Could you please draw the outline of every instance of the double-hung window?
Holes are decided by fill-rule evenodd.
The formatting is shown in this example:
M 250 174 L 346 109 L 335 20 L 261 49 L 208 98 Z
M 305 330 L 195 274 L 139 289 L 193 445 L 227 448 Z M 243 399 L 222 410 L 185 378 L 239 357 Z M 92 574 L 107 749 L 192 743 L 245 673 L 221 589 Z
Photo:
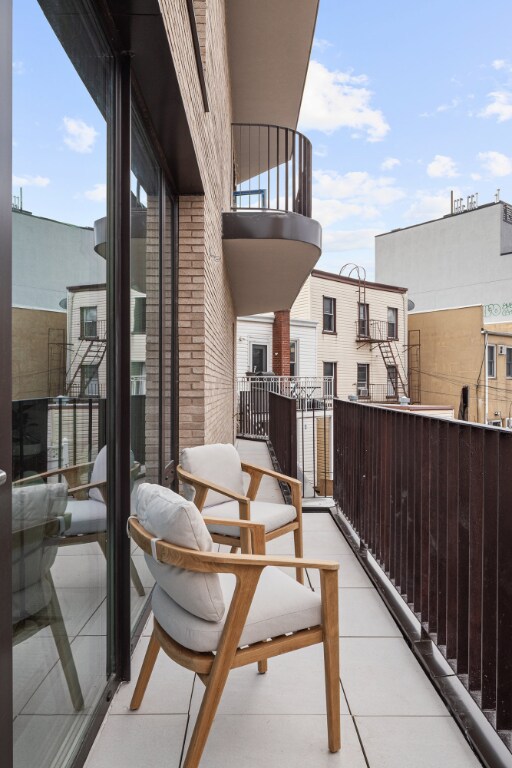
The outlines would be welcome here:
M 366 303 L 358 302 L 358 335 L 362 337 L 369 337 L 369 305 Z
M 398 312 L 397 308 L 387 307 L 387 337 L 390 339 L 398 339 Z
M 507 347 L 506 350 L 506 377 L 508 378 L 512 378 L 512 347 Z
M 358 397 L 365 399 L 369 398 L 369 364 L 357 364 L 357 393 Z
M 97 306 L 84 306 L 80 308 L 80 338 L 86 339 L 91 338 L 97 338 L 98 334 L 97 321 Z
M 323 296 L 323 332 L 328 333 L 336 333 L 336 302 L 335 298 Z
M 487 362 L 488 378 L 496 378 L 496 345 L 488 345 L 487 350 Z

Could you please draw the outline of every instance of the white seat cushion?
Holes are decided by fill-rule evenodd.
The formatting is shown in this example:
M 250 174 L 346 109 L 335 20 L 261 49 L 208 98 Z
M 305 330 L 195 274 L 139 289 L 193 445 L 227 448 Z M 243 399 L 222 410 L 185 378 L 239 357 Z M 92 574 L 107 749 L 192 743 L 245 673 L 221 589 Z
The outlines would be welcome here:
M 180 462 L 184 470 L 193 475 L 235 492 L 241 495 L 245 495 L 243 481 L 243 476 L 239 454 L 232 444 L 212 444 L 208 445 L 183 449 L 180 456 Z M 210 490 L 207 495 L 204 508 L 230 500 L 226 496 Z M 184 484 L 184 494 L 187 498 L 194 499 L 194 489 L 190 486 Z
M 291 522 L 296 519 L 297 515 L 295 507 L 290 505 L 267 502 L 251 501 L 250 506 L 250 517 L 251 521 L 265 525 L 265 532 L 271 532 Z M 239 519 L 239 506 L 237 501 L 231 501 L 204 509 L 203 513 L 208 516 L 230 519 L 234 520 Z M 210 532 L 236 537 L 240 537 L 239 528 L 209 525 Z
M 268 567 L 263 570 L 238 647 L 240 647 L 299 630 L 321 625 L 321 600 L 319 595 L 294 580 L 278 568 Z M 215 623 L 202 620 L 184 610 L 157 586 L 154 590 L 152 600 L 153 611 L 156 619 L 162 628 L 179 644 L 191 650 L 199 652 L 212 652 L 217 650 L 227 613 L 223 620 Z M 219 574 L 220 581 L 226 605 L 230 603 L 235 587 L 235 576 L 230 574 Z
M 107 524 L 106 511 L 106 505 L 102 502 L 91 498 L 82 500 L 72 499 L 68 500 L 66 511 L 71 514 L 71 523 L 65 532 L 65 536 L 71 536 L 81 534 L 91 534 L 106 531 Z

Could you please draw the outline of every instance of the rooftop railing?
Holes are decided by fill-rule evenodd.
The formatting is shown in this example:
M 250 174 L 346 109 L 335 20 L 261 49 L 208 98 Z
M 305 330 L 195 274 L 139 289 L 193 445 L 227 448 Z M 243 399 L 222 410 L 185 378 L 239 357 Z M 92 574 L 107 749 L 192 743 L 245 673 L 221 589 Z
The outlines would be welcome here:
M 233 199 L 232 206 L 234 210 L 263 210 L 288 211 L 311 217 L 312 203 L 312 143 L 298 131 L 273 125 L 265 125 L 236 123 L 232 125 L 233 167 Z

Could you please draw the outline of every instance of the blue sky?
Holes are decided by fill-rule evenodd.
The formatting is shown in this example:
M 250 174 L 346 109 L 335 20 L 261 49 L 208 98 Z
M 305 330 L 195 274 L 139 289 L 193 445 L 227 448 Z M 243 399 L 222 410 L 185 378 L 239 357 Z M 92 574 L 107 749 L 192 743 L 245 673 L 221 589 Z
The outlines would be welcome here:
M 372 279 L 375 234 L 449 214 L 451 189 L 460 198 L 478 192 L 480 204 L 493 201 L 498 186 L 502 199 L 512 201 L 512 47 L 509 41 L 510 6 L 502 0 L 487 5 L 471 0 L 431 0 L 427 3 L 321 0 L 318 21 L 299 127 L 314 144 L 314 215 L 324 225 L 324 250 L 319 267 L 337 272 L 347 261 L 363 265 Z M 36 0 L 18 0 L 14 5 L 14 97 L 13 194 L 23 185 L 24 206 L 36 214 L 89 226 L 105 212 L 106 139 L 104 121 L 44 18 Z
M 502 199 L 512 202 L 512 51 L 508 26 L 510 5 L 500 0 L 490 5 L 476 2 L 430 0 L 426 3 L 337 0 L 321 0 L 310 68 L 298 127 L 314 142 L 313 215 L 323 224 L 324 246 L 319 268 L 337 272 L 348 261 L 364 266 L 370 279 L 374 274 L 374 235 L 450 213 L 450 190 L 454 190 L 456 198 L 479 192 L 479 204 L 492 202 L 499 187 Z
M 22 185 L 24 208 L 38 215 L 80 225 L 92 226 L 95 219 L 105 215 L 106 143 L 106 130 L 103 118 L 72 66 L 35 0 L 16 0 L 14 5 L 13 64 L 13 194 L 18 195 Z

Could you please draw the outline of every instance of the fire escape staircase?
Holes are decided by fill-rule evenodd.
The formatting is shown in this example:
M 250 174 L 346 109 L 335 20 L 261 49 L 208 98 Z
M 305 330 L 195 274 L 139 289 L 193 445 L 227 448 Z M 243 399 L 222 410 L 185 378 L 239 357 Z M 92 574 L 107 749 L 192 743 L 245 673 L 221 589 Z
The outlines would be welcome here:
M 401 396 L 408 396 L 407 388 L 401 372 L 401 363 L 397 352 L 396 356 L 391 343 L 389 340 L 379 340 L 377 343 L 383 360 L 387 370 L 388 370 L 390 366 L 393 366 L 396 372 L 397 380 L 397 399 Z
M 75 393 L 76 387 L 75 383 L 76 381 L 81 376 L 81 371 L 83 366 L 100 366 L 105 356 L 106 350 L 106 340 L 99 338 L 90 339 L 82 338 L 68 370 L 66 378 L 68 382 L 67 387 L 67 394 L 72 397 Z

